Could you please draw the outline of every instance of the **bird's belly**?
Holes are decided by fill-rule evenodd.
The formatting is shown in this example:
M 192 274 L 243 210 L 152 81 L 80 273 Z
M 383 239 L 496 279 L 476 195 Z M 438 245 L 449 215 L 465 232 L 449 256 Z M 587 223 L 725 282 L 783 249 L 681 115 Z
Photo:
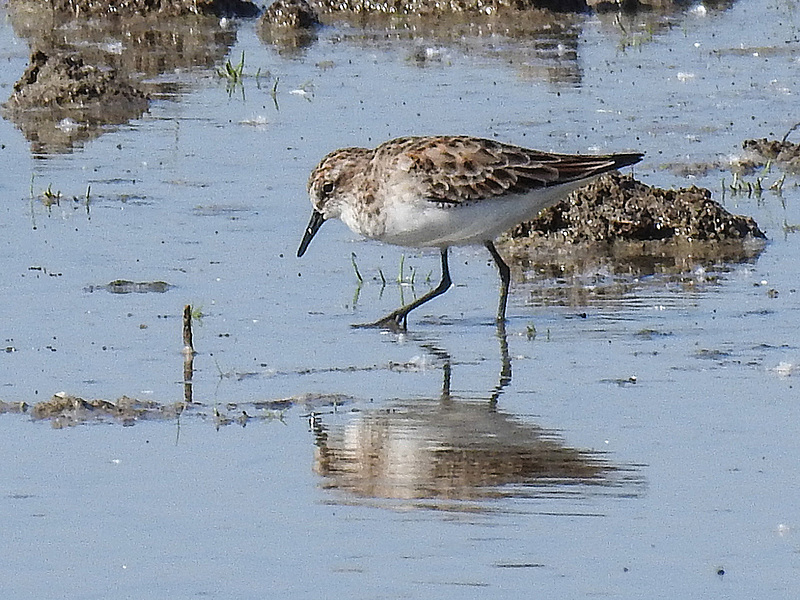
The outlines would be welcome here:
M 413 203 L 396 203 L 386 215 L 385 229 L 377 238 L 384 242 L 402 246 L 417 247 L 438 247 L 479 244 L 492 240 L 522 222 L 536 217 L 541 210 L 556 203 L 586 181 L 572 185 L 538 189 L 533 193 L 483 199 L 457 205 L 442 205 L 428 201 Z

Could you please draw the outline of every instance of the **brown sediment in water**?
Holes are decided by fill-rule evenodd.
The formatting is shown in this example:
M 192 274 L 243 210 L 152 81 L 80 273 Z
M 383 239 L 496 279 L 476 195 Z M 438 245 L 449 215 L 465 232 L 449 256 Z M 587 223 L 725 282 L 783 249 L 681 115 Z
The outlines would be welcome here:
M 30 412 L 32 417 L 36 420 L 51 420 L 54 426 L 59 428 L 85 422 L 110 420 L 119 422 L 125 425 L 130 425 L 142 419 L 174 419 L 182 413 L 185 407 L 182 402 L 165 405 L 161 405 L 153 401 L 145 401 L 123 396 L 115 402 L 100 399 L 86 400 L 80 397 L 64 393 L 57 393 L 48 401 L 39 402 L 33 405 Z
M 732 214 L 712 198 L 709 190 L 696 187 L 674 190 L 651 187 L 628 176 L 612 173 L 575 192 L 567 199 L 543 212 L 536 220 L 521 224 L 500 241 L 515 268 L 516 277 L 528 282 L 547 280 L 547 285 L 532 285 L 530 291 L 533 302 L 546 304 L 585 305 L 598 298 L 622 297 L 641 284 L 641 278 L 659 274 L 658 281 L 673 283 L 685 287 L 716 283 L 719 273 L 729 270 L 731 265 L 755 261 L 766 246 L 765 235 L 752 218 Z
M 292 52 L 309 46 L 317 40 L 316 29 L 322 25 L 316 10 L 305 0 L 275 0 L 264 12 L 259 19 L 257 29 L 257 34 L 262 41 L 268 44 L 274 44 L 284 51 Z
M 118 279 L 104 285 L 90 285 L 83 289 L 89 293 L 102 290 L 115 294 L 144 293 L 164 293 L 170 290 L 173 286 L 167 282 L 161 281 L 135 282 L 128 280 Z
M 171 17 L 155 13 L 148 15 L 117 15 L 92 18 L 76 17 L 73 13 L 55 12 L 41 3 L 14 1 L 9 6 L 9 18 L 17 35 L 27 41 L 32 50 L 30 64 L 15 86 L 12 95 L 3 106 L 3 116 L 16 124 L 30 142 L 34 153 L 63 152 L 101 135 L 113 127 L 140 117 L 147 110 L 152 97 L 172 97 L 175 93 L 175 83 L 154 81 L 159 75 L 197 67 L 210 68 L 219 64 L 236 40 L 235 29 L 224 26 L 219 19 L 194 15 Z
M 772 140 L 765 138 L 759 139 L 752 139 L 743 141 L 743 149 L 761 159 L 761 163 L 769 162 L 773 163 L 782 170 L 792 173 L 800 173 L 800 144 L 795 144 L 784 140 Z
M 310 394 L 270 400 L 260 400 L 243 403 L 233 403 L 210 407 L 198 402 L 191 403 L 180 401 L 163 404 L 153 400 L 145 400 L 124 396 L 114 401 L 102 399 L 87 399 L 63 392 L 55 393 L 49 400 L 29 404 L 25 402 L 0 402 L 0 413 L 29 414 L 36 421 L 50 421 L 55 429 L 90 423 L 115 423 L 130 426 L 142 421 L 157 421 L 172 420 L 189 416 L 211 421 L 217 428 L 233 424 L 245 426 L 252 421 L 266 421 L 281 420 L 285 411 L 296 406 L 340 406 L 353 399 L 339 394 Z
M 102 69 L 85 63 L 78 54 L 49 53 L 39 50 L 33 50 L 29 65 L 22 77 L 14 84 L 14 92 L 4 106 L 4 110 L 12 113 L 37 108 L 59 111 L 80 113 L 95 121 L 117 121 L 113 115 L 108 115 L 110 104 L 122 111 L 138 115 L 147 109 L 149 100 L 146 94 L 135 87 L 114 69 Z
M 255 3 L 244 0 L 10 0 L 11 5 L 25 5 L 32 8 L 46 8 L 54 13 L 67 14 L 82 18 L 99 17 L 115 17 L 136 15 L 155 14 L 162 16 L 205 15 L 251 17 L 258 15 L 259 9 Z
M 14 92 L 2 108 L 3 116 L 16 124 L 35 147 L 58 147 L 91 138 L 100 127 L 124 123 L 143 114 L 149 107 L 149 96 L 115 69 L 100 67 L 85 63 L 82 57 L 76 53 L 45 52 L 41 50 L 33 50 L 29 66 L 14 87 Z
M 629 176 L 614 173 L 599 179 L 574 193 L 567 199 L 543 211 L 535 220 L 521 224 L 510 233 L 511 238 L 549 238 L 568 243 L 670 240 L 676 238 L 688 241 L 724 241 L 766 237 L 752 218 L 732 214 L 712 198 L 710 190 L 693 186 L 689 188 L 667 190 L 649 186 Z

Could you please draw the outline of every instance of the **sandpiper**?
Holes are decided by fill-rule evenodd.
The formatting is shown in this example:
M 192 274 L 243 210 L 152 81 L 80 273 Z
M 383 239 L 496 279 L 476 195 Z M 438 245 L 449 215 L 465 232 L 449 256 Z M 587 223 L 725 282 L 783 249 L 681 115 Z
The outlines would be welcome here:
M 492 242 L 496 237 L 520 223 L 533 218 L 543 209 L 552 205 L 600 174 L 637 163 L 643 158 L 643 153 L 624 153 L 605 155 L 575 155 L 550 153 L 470 136 L 428 136 L 394 138 L 374 148 L 343 148 L 328 154 L 311 173 L 308 186 L 313 212 L 297 253 L 300 258 L 323 223 L 331 218 L 339 218 L 354 232 L 368 238 L 406 247 L 440 248 L 442 275 L 440 283 L 426 294 L 377 321 L 357 326 L 405 330 L 409 312 L 445 292 L 452 285 L 448 263 L 448 247 L 482 243 L 489 251 L 499 271 L 501 283 L 497 320 L 504 323 L 511 272 Z

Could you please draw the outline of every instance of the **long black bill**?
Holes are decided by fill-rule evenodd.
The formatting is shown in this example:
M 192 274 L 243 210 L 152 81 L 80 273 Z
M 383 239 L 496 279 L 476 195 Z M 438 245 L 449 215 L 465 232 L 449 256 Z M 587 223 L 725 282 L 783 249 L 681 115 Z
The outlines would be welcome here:
M 325 221 L 325 219 L 322 213 L 316 210 L 314 210 L 304 235 L 297 253 L 297 257 L 302 257 L 311 241 L 314 236 Z

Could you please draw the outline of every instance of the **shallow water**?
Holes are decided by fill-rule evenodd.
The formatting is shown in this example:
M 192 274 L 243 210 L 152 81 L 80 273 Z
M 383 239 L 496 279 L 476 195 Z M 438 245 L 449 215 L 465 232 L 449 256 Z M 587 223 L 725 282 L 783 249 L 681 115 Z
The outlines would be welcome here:
M 12 122 L 0 120 L 0 246 L 4 268 L 0 401 L 34 404 L 58 392 L 115 401 L 123 395 L 168 406 L 184 399 L 181 310 L 190 303 L 204 315 L 195 325 L 194 404 L 177 418 L 152 415 L 130 427 L 98 413 L 79 426 L 12 412 L 0 417 L 0 506 L 6 543 L 0 547 L 0 588 L 8 598 L 256 597 L 443 598 L 545 596 L 795 598 L 800 580 L 800 510 L 797 505 L 798 410 L 798 179 L 787 176 L 781 194 L 725 194 L 725 207 L 754 217 L 771 240 L 759 257 L 740 264 L 706 263 L 680 275 L 613 272 L 606 267 L 558 279 L 516 274 L 505 336 L 493 325 L 498 279 L 485 249 L 455 249 L 451 258 L 454 289 L 413 315 L 406 336 L 349 328 L 350 323 L 374 319 L 424 290 L 438 275 L 438 258 L 358 240 L 338 222 L 324 226 L 301 261 L 294 257 L 309 211 L 304 182 L 321 155 L 342 145 L 371 145 L 402 134 L 469 133 L 562 152 L 645 150 L 637 178 L 660 187 L 703 185 L 719 198 L 730 171 L 699 168 L 729 161 L 748 137 L 781 137 L 797 120 L 798 17 L 794 3 L 758 1 L 656 16 L 577 16 L 564 23 L 499 25 L 385 31 L 338 23 L 322 29 L 313 45 L 298 51 L 260 41 L 254 21 L 204 24 L 195 35 L 209 47 L 210 65 L 194 55 L 160 69 L 135 60 L 155 90 L 150 110 L 140 118 L 69 141 L 30 144 Z M 6 18 L 0 25 L 0 85 L 6 98 L 28 63 L 27 35 Z M 216 73 L 226 46 L 234 64 L 245 51 L 245 84 L 230 93 Z M 114 280 L 169 283 L 167 291 L 112 293 Z M 47 187 L 63 196 L 48 207 L 41 197 Z M 366 282 L 357 285 L 352 254 Z

